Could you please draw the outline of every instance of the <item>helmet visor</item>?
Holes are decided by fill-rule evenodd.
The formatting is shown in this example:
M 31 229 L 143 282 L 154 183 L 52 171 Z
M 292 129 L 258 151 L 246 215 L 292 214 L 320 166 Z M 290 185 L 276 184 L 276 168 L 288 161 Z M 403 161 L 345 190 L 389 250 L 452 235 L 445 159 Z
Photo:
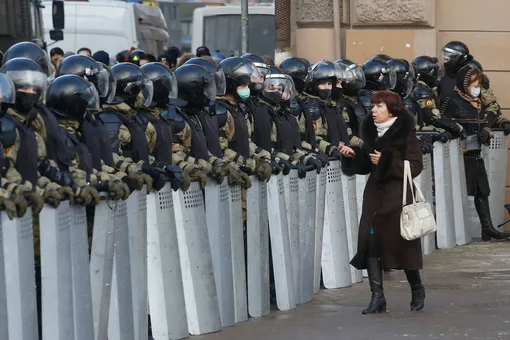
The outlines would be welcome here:
M 5 72 L 11 79 L 15 85 L 15 90 L 22 90 L 25 92 L 37 94 L 39 95 L 39 100 L 44 97 L 45 92 L 47 87 L 47 76 L 45 73 L 38 71 L 24 70 L 22 71 L 7 71 Z
M 216 96 L 224 96 L 226 92 L 226 80 L 224 72 L 220 69 L 213 74 L 216 86 Z
M 142 105 L 148 107 L 149 107 L 152 101 L 153 96 L 154 92 L 154 89 L 152 81 L 147 77 L 143 77 L 145 78 L 142 78 L 142 85 L 143 87 L 141 93 L 143 100 Z
M 106 67 L 105 70 L 107 71 L 108 77 L 108 84 L 109 82 L 108 88 L 108 92 L 106 96 L 100 98 L 106 98 L 106 103 L 112 103 L 115 97 L 116 92 L 117 82 L 113 73 L 109 67 Z
M 204 90 L 204 95 L 210 100 L 215 100 L 217 92 L 215 80 L 211 79 L 210 81 L 206 81 L 205 87 Z
M 87 108 L 88 111 L 99 111 L 100 107 L 100 101 L 98 92 L 93 84 L 89 84 L 89 88 L 80 95 L 80 97 L 88 103 Z
M 256 62 L 252 62 L 253 64 L 258 70 L 261 76 L 264 78 L 270 73 L 270 70 L 268 65 L 264 63 Z
M 281 74 L 268 74 L 264 82 L 264 87 L 263 94 L 265 95 L 269 93 L 279 93 L 282 101 L 287 101 L 291 99 L 291 98 L 295 96 L 295 91 L 294 84 L 291 77 L 287 75 Z
M 109 92 L 109 88 L 110 84 L 108 72 L 103 66 L 102 64 L 97 63 L 95 68 L 85 68 L 85 79 L 91 82 L 95 85 L 97 90 L 100 97 L 106 97 Z
M 381 81 L 380 79 L 381 88 L 384 89 L 391 90 L 395 88 L 397 81 L 397 77 L 395 69 L 388 67 L 383 67 L 381 73 Z
M 362 69 L 362 68 L 355 64 L 354 64 L 347 66 L 345 73 L 345 81 L 346 87 L 353 89 L 359 89 L 363 88 L 366 84 L 365 75 Z
M 235 73 L 239 75 L 239 81 L 247 85 L 251 83 L 260 83 L 260 84 L 264 83 L 263 77 L 262 76 L 257 68 L 250 62 L 248 62 L 235 70 Z
M 15 97 L 16 99 L 15 90 L 16 92 L 15 87 L 11 79 L 5 74 L 0 73 L 0 104 L 15 104 Z

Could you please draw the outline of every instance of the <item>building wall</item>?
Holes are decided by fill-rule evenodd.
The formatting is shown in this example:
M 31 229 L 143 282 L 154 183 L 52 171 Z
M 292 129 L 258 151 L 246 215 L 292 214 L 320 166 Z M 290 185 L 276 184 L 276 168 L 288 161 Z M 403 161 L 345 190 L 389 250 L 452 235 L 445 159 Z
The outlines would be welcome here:
M 510 119 L 510 96 L 504 94 L 510 87 L 510 23 L 508 16 L 510 12 L 510 0 L 491 0 L 487 1 L 473 0 L 339 0 L 340 8 L 338 12 L 341 17 L 342 28 L 341 41 L 335 41 L 333 31 L 333 0 L 294 0 L 294 9 L 297 20 L 293 33 L 295 38 L 293 54 L 307 58 L 312 62 L 322 59 L 334 59 L 335 44 L 341 44 L 341 56 L 361 64 L 374 55 L 382 53 L 395 57 L 411 60 L 420 55 L 439 56 L 442 46 L 451 40 L 460 40 L 467 44 L 471 53 L 482 65 L 491 82 L 491 86 L 495 92 L 503 114 Z M 507 192 L 506 203 L 510 203 L 510 153 L 507 180 Z

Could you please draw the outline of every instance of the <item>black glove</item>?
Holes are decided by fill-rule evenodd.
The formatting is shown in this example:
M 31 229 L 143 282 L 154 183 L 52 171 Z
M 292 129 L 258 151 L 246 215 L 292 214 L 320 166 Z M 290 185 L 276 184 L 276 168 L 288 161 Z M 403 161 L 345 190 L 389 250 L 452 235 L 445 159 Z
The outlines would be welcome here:
M 337 159 L 337 160 L 341 160 L 342 159 L 342 155 L 339 150 L 335 148 L 335 149 L 332 150 L 330 154 L 331 157 Z
M 291 163 L 290 162 L 286 160 L 281 159 L 280 158 L 279 163 L 282 167 L 282 171 L 283 175 L 287 176 L 289 174 L 292 167 Z
M 279 163 L 274 160 L 272 160 L 269 164 L 272 170 L 272 173 L 276 175 L 278 175 L 281 171 L 282 173 L 283 167 Z
M 488 146 L 490 145 L 491 131 L 490 129 L 486 127 L 487 128 L 483 128 L 481 132 L 479 134 L 480 142 L 485 145 Z
M 420 142 L 422 154 L 432 154 L 433 152 L 433 145 L 430 141 L 426 140 L 420 139 Z
M 152 167 L 151 165 L 147 164 L 144 163 L 141 168 L 143 172 L 152 177 L 153 181 L 153 188 L 157 191 L 161 190 L 165 185 L 167 181 L 168 181 L 164 171 L 157 168 Z
M 504 131 L 504 135 L 507 136 L 510 134 L 510 123 L 505 123 L 503 126 Z
M 292 166 L 292 169 L 297 169 L 298 171 L 298 177 L 301 178 L 305 178 L 307 172 L 305 164 L 301 163 L 303 162 L 298 162 L 297 164 Z
M 307 161 L 306 166 L 311 166 L 314 170 L 315 168 L 317 172 L 319 175 L 322 167 L 322 162 L 319 160 L 312 157 L 310 157 Z
M 447 143 L 449 141 L 453 139 L 453 137 L 451 133 L 446 131 L 441 134 L 441 140 L 443 143 Z
M 176 191 L 180 189 L 184 178 L 183 177 L 183 173 L 181 168 L 175 165 L 166 165 L 164 168 L 166 174 L 173 190 Z

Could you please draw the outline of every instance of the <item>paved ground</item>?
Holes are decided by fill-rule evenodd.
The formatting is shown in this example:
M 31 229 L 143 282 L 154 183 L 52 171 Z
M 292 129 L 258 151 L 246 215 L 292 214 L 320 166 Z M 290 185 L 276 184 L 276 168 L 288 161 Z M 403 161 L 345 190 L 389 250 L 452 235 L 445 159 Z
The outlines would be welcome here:
M 221 332 L 194 338 L 202 340 L 308 340 L 419 339 L 510 339 L 510 243 L 475 243 L 449 250 L 442 250 L 426 257 L 425 269 L 422 273 L 427 295 L 425 309 L 421 312 L 409 312 L 410 292 L 409 287 L 402 272 L 393 272 L 386 276 L 385 287 L 389 312 L 377 315 L 361 316 L 361 311 L 369 301 L 369 289 L 366 283 L 338 290 L 322 290 L 311 303 L 299 306 L 296 310 L 285 312 L 274 311 L 266 318 L 256 319 L 225 329 Z

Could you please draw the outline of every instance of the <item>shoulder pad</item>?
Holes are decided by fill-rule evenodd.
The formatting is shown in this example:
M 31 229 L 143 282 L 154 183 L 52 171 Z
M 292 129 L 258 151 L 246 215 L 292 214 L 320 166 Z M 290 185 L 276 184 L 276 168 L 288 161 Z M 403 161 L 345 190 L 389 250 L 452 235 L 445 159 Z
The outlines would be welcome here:
M 370 110 L 371 110 L 373 106 L 372 102 L 372 98 L 371 95 L 361 95 L 359 98 L 360 103 L 366 108 L 367 108 Z
M 295 98 L 291 98 L 290 101 L 289 110 L 292 115 L 296 117 L 300 117 L 302 110 L 301 106 L 297 98 L 293 97 Z
M 11 147 L 11 146 L 15 144 L 16 138 L 17 136 L 16 131 L 16 127 L 14 123 L 11 119 L 10 117 L 4 115 L 0 118 L 1 132 L 0 136 L 0 140 L 5 148 Z
M 412 97 L 414 100 L 429 99 L 433 99 L 434 95 L 432 91 L 429 87 L 427 87 L 422 84 L 418 84 L 414 89 L 412 93 Z
M 303 104 L 304 108 L 311 116 L 313 120 L 319 119 L 317 118 L 320 117 L 321 112 L 320 111 L 320 105 L 318 101 L 312 100 L 306 100 Z
M 405 108 L 414 115 L 419 111 L 419 108 L 417 104 L 411 97 L 412 96 L 408 96 L 402 99 L 402 101 Z
M 164 110 L 161 114 L 161 118 L 167 121 L 170 120 L 175 121 L 184 120 L 184 118 L 183 117 L 175 106 L 171 105 L 172 106 L 168 106 L 166 110 Z
M 97 116 L 106 124 L 110 123 L 121 123 L 122 125 L 122 121 L 120 118 L 116 113 L 116 111 L 105 111 L 101 113 Z
M 219 115 L 217 116 L 226 114 L 229 109 L 228 105 L 225 103 L 221 101 L 217 101 L 216 104 L 216 114 Z

